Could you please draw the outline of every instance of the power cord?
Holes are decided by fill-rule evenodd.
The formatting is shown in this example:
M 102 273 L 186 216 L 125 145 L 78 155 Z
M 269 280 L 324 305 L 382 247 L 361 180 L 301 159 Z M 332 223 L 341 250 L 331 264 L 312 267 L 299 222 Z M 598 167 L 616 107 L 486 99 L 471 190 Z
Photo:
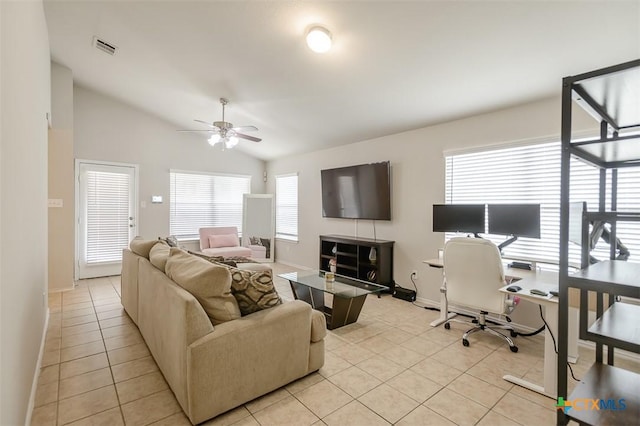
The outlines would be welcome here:
M 538 330 L 528 333 L 526 333 L 516 332 L 518 336 L 529 337 L 536 335 L 540 333 L 545 330 L 545 325 L 543 324 Z
M 539 309 L 541 318 L 543 321 L 552 339 L 554 346 L 554 350 L 557 356 L 558 353 L 556 341 L 554 336 L 549 326 L 544 317 L 542 309 L 542 305 L 539 305 Z M 574 374 L 571 364 L 567 361 L 567 363 L 566 363 L 569 368 L 572 378 L 576 381 L 580 381 L 580 379 L 577 379 Z

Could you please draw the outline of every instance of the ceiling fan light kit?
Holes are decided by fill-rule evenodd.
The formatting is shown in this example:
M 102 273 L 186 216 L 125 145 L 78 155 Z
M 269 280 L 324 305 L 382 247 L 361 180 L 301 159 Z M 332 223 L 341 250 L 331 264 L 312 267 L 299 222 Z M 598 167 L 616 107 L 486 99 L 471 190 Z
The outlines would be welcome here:
M 203 130 L 177 130 L 180 132 L 204 132 L 211 133 L 211 135 L 208 139 L 208 143 L 212 146 L 220 143 L 222 150 L 234 148 L 238 144 L 240 139 L 243 139 L 255 142 L 261 142 L 260 138 L 255 137 L 239 133 L 241 131 L 256 131 L 259 129 L 254 126 L 246 126 L 234 127 L 233 124 L 225 121 L 225 107 L 228 103 L 228 100 L 224 98 L 220 98 L 220 102 L 222 105 L 222 120 L 211 123 L 197 119 L 194 121 L 207 125 L 211 129 Z
M 332 40 L 331 33 L 325 28 L 321 26 L 312 26 L 307 33 L 306 40 L 308 47 L 313 51 L 317 53 L 325 53 L 330 50 L 332 44 Z

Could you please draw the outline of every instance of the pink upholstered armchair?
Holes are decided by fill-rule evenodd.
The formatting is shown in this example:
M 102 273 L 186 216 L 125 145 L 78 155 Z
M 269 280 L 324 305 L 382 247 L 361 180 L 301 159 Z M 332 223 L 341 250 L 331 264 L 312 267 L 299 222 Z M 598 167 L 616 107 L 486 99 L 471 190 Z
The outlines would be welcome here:
M 261 246 L 251 247 L 241 247 L 236 227 L 207 227 L 199 229 L 200 243 L 200 248 L 202 253 L 212 256 L 222 256 L 226 257 L 233 256 L 239 256 L 257 258 L 265 258 L 265 248 Z

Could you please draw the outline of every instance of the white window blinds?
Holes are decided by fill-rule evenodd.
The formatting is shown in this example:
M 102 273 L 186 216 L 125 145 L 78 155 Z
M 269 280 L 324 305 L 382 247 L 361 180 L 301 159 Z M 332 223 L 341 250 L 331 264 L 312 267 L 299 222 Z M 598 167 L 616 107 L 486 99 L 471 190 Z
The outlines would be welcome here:
M 298 240 L 298 178 L 297 174 L 289 175 L 276 176 L 276 237 L 296 241 Z
M 87 228 L 86 247 L 86 264 L 93 264 L 107 262 L 120 262 L 122 258 L 122 249 L 129 245 L 129 204 L 130 180 L 128 174 L 96 171 L 88 170 L 86 174 L 86 224 Z
M 554 263 L 558 263 L 559 249 L 560 184 L 560 142 L 548 143 L 497 149 L 474 153 L 446 156 L 445 203 L 467 204 L 514 203 L 541 203 L 541 239 L 520 238 L 502 251 L 506 257 Z M 598 211 L 599 187 L 599 169 L 572 158 L 571 171 L 571 192 L 570 201 L 586 201 L 590 211 Z M 640 211 L 640 173 L 636 168 L 626 168 L 618 171 L 618 211 Z M 618 222 L 617 235 L 633 254 L 629 260 L 640 260 L 640 224 Z M 608 246 L 601 241 L 593 254 L 602 259 L 608 258 Z M 577 245 L 570 244 L 570 263 L 579 264 L 579 249 Z M 505 240 L 505 236 L 486 235 L 497 244 Z M 607 198 L 606 203 L 608 209 L 611 201 Z
M 207 174 L 171 171 L 170 176 L 170 233 L 180 238 L 198 238 L 198 231 L 200 227 L 223 226 L 236 226 L 240 234 L 242 225 L 243 194 L 251 192 L 251 176 L 238 176 Z

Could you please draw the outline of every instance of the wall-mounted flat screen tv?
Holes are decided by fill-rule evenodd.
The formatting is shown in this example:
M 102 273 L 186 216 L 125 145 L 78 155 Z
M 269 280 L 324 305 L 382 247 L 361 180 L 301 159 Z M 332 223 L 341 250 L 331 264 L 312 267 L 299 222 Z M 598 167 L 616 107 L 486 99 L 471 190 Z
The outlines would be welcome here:
M 391 220 L 390 162 L 366 164 L 332 169 L 321 170 L 322 202 L 322 211 L 323 217 L 332 218 L 366 219 L 377 220 Z
M 444 204 L 442 205 L 433 205 L 433 232 L 446 232 L 481 233 L 485 233 L 485 204 Z

